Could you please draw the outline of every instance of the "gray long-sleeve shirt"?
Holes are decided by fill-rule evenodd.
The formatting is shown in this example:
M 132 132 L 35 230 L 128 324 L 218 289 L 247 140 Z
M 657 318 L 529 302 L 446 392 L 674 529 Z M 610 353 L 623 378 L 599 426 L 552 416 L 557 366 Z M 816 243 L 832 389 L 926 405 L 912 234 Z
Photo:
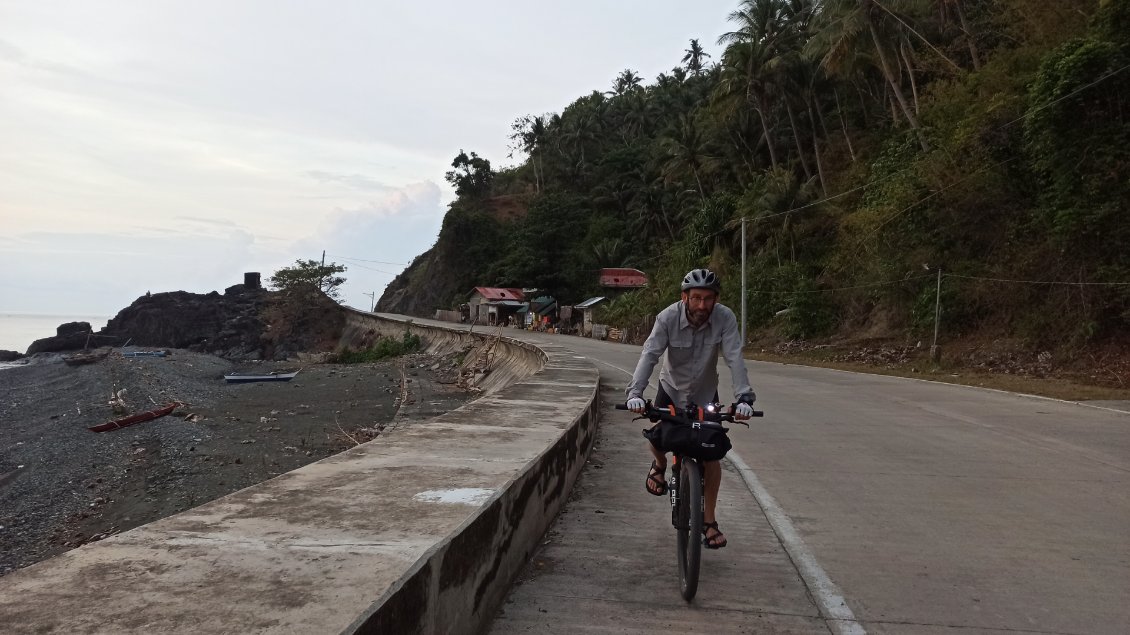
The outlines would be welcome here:
M 626 392 L 628 398 L 642 397 L 659 358 L 665 353 L 664 362 L 660 375 L 660 384 L 675 404 L 681 407 L 691 400 L 700 405 L 711 402 L 718 386 L 717 361 L 720 348 L 730 370 L 735 392 L 735 401 L 744 393 L 752 392 L 742 352 L 742 344 L 737 320 L 732 310 L 722 304 L 716 304 L 707 322 L 696 329 L 687 320 L 684 302 L 680 301 L 669 306 L 658 314 L 652 332 L 643 345 L 643 351 Z

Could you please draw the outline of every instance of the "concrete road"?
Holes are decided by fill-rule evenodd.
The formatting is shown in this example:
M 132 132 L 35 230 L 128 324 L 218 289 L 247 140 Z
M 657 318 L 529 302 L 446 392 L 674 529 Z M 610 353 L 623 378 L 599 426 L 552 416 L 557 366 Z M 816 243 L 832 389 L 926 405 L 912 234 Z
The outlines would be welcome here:
M 799 366 L 750 362 L 750 375 L 766 419 L 733 431 L 735 468 L 723 485 L 723 500 L 759 505 L 828 631 L 862 633 L 1130 633 L 1130 413 L 968 387 Z M 563 344 L 598 363 L 604 381 L 622 389 L 639 355 L 639 347 L 507 330 L 507 335 Z M 763 548 L 729 533 L 749 522 L 748 509 L 720 508 L 719 519 L 732 544 L 707 563 L 748 556 L 742 550 Z M 622 573 L 619 550 L 611 548 L 593 558 L 606 558 L 609 566 L 592 568 L 583 579 L 593 586 Z M 610 588 L 635 590 L 650 581 L 657 588 L 672 585 L 668 579 L 657 582 L 642 571 Z M 580 490 L 582 504 L 618 509 L 619 501 L 603 500 L 599 491 Z M 641 487 L 647 461 L 635 462 L 626 478 Z M 608 415 L 607 426 L 629 425 L 625 412 Z M 520 586 L 512 599 L 521 598 L 536 581 Z M 787 575 L 777 570 L 776 583 L 787 586 Z M 756 612 L 758 593 L 745 596 Z M 796 608 L 785 611 L 805 617 L 814 615 Z M 629 620 L 619 632 L 635 632 Z M 761 609 L 773 613 L 772 601 Z

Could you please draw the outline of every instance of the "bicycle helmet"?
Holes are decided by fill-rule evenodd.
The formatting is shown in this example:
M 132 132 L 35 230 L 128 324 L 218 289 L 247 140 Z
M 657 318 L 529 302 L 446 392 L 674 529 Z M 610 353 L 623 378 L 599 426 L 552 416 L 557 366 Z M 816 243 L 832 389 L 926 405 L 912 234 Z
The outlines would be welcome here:
M 721 289 L 721 284 L 717 275 L 713 272 L 704 268 L 699 268 L 688 272 L 683 279 L 681 286 L 681 291 L 686 291 L 696 288 L 708 288 L 720 293 Z

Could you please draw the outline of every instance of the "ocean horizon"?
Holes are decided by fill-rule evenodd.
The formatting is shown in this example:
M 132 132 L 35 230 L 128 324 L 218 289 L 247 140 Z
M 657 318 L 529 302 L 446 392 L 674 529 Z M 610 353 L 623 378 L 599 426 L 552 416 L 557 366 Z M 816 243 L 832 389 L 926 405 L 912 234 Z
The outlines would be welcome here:
M 63 323 L 79 321 L 90 322 L 92 329 L 96 332 L 106 325 L 111 316 L 5 313 L 0 313 L 0 350 L 11 350 L 26 354 L 28 347 L 36 340 L 56 335 L 56 328 Z

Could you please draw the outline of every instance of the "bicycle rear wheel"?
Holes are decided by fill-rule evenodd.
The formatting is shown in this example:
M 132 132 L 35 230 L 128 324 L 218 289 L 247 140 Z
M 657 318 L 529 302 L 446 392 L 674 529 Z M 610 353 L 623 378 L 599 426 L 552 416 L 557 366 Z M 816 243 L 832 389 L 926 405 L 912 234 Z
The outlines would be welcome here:
M 696 460 L 684 459 L 679 461 L 680 471 L 678 497 L 677 550 L 681 592 L 684 599 L 689 602 L 693 599 L 697 591 L 701 557 L 701 539 L 703 519 L 703 482 L 700 464 Z

